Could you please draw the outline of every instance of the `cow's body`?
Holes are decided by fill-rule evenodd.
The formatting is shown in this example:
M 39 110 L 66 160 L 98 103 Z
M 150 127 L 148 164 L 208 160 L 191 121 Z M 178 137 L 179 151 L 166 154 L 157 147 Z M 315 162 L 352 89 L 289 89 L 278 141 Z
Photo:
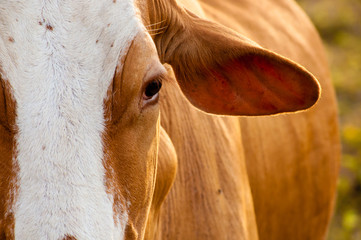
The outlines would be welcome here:
M 302 64 L 318 78 L 322 87 L 322 97 L 316 106 L 309 111 L 300 113 L 261 118 L 247 117 L 239 119 L 206 115 L 190 105 L 175 86 L 166 86 L 162 101 L 162 118 L 161 125 L 165 128 L 173 142 L 178 155 L 178 174 L 174 185 L 164 205 L 160 221 L 162 228 L 157 231 L 159 239 L 257 239 L 257 228 L 259 239 L 269 240 L 290 239 L 324 239 L 332 211 L 334 201 L 339 162 L 339 145 L 335 98 L 331 83 L 323 48 L 317 33 L 308 19 L 295 2 L 287 0 L 277 1 L 228 0 L 222 1 L 205 0 L 201 1 L 183 1 L 185 6 L 200 15 L 219 22 L 237 31 L 262 45 Z
M 125 239 L 194 240 L 321 239 L 325 236 L 334 200 L 339 152 L 335 101 L 321 44 L 313 26 L 293 1 L 211 0 L 198 1 L 188 0 L 96 0 L 92 1 L 21 0 L 0 2 L 0 239 L 92 240 Z M 318 104 L 306 112 L 270 117 L 231 117 L 208 115 L 194 107 L 213 114 L 257 116 L 304 110 L 312 106 L 319 97 L 319 84 L 311 72 L 319 79 L 324 92 Z M 161 62 L 171 65 L 178 84 L 164 80 L 169 78 Z M 178 174 L 168 198 L 164 200 L 174 179 L 178 163 Z M 162 80 L 164 87 L 158 104 L 158 95 Z M 215 22 L 233 28 L 237 33 Z M 294 62 L 302 63 L 309 71 Z M 257 41 L 263 48 L 247 38 Z M 277 52 L 293 60 L 281 56 L 271 51 Z

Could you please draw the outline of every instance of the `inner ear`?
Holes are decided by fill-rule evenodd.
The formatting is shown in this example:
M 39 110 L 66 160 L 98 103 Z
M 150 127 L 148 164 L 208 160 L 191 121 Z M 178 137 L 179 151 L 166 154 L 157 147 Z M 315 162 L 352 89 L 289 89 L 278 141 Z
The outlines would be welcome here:
M 175 72 L 177 79 L 182 90 L 192 104 L 198 108 L 210 113 L 229 115 L 265 115 L 297 111 L 306 109 L 312 106 L 319 98 L 319 87 L 317 82 L 313 76 L 301 67 L 279 56 L 274 56 L 270 54 L 257 52 L 230 58 L 225 58 L 223 62 L 218 62 L 200 67 L 196 72 L 187 71 L 187 69 L 182 69 L 182 65 L 176 65 Z

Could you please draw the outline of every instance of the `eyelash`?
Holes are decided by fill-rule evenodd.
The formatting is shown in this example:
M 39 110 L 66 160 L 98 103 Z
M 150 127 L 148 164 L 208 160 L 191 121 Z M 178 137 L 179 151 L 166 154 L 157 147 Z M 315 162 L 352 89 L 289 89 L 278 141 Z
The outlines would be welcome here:
M 150 82 L 149 82 L 144 91 L 144 95 L 146 100 L 149 100 L 153 98 L 154 96 L 158 94 L 162 86 L 162 79 L 158 77 Z
M 153 78 L 152 79 L 151 81 L 147 81 L 147 82 L 143 90 L 142 105 L 143 108 L 148 105 L 152 105 L 158 103 L 159 97 L 159 93 L 161 89 L 164 82 L 168 80 L 168 76 L 167 73 L 163 73 Z

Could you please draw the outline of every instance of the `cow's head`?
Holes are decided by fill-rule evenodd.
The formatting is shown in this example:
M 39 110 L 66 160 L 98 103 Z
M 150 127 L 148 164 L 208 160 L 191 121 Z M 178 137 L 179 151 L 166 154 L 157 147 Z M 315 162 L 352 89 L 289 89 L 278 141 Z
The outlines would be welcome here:
M 264 115 L 305 109 L 316 103 L 319 93 L 319 87 L 313 76 L 300 66 L 274 53 L 264 49 L 226 28 L 199 18 L 179 6 L 172 0 L 147 0 L 40 1 L 29 0 L 25 1 L 1 1 L 0 6 L 0 68 L 1 74 L 0 97 L 0 239 L 134 239 L 143 237 L 155 186 L 158 148 L 159 142 L 169 143 L 166 133 L 160 131 L 158 97 L 162 81 L 168 78 L 163 63 L 168 63 L 173 67 L 179 86 L 190 102 L 200 109 L 213 114 L 242 115 Z M 161 147 L 174 151 L 170 143 Z

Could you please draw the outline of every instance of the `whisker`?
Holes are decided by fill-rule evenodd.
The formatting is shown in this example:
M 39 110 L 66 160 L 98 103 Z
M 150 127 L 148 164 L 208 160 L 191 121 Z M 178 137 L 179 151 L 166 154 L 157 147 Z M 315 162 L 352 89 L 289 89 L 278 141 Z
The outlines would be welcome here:
M 158 32 L 154 33 L 150 33 L 149 32 L 150 36 L 154 36 L 164 33 L 166 31 L 161 31 L 163 32 L 160 32 L 156 33 Z
M 163 30 L 169 27 L 167 26 L 165 26 L 160 28 L 154 29 L 149 29 L 148 32 L 155 32 L 161 30 Z
M 160 24 L 166 21 L 167 20 L 163 20 L 161 21 L 156 23 L 150 24 L 144 27 L 146 28 Z

